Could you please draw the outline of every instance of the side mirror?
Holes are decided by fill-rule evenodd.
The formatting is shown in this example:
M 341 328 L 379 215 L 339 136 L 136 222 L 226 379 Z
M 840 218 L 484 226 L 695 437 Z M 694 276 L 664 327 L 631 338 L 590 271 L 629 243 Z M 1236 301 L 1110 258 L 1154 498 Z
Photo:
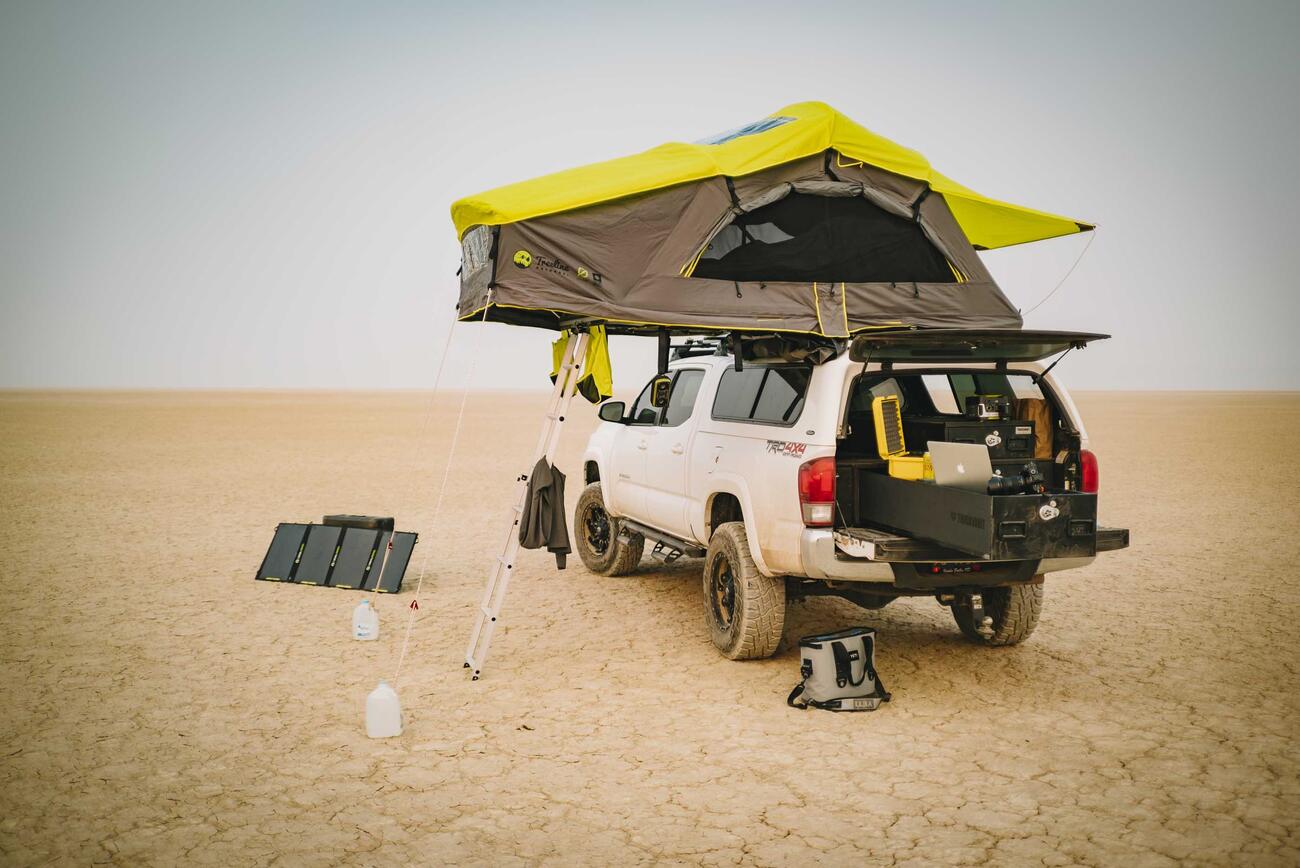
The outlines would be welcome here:
M 625 410 L 625 402 L 619 401 L 608 401 L 600 406 L 598 413 L 599 417 L 602 421 L 620 423 L 624 422 Z
M 671 378 L 665 375 L 659 375 L 652 381 L 651 394 L 651 404 L 656 408 L 664 408 L 668 405 L 671 386 Z

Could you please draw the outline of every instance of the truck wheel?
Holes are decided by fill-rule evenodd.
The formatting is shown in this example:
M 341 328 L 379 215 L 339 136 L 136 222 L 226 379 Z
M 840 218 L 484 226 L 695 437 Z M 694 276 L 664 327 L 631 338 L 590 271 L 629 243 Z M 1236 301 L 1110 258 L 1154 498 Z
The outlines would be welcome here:
M 592 572 L 607 576 L 626 575 L 636 568 L 642 557 L 645 538 L 638 534 L 631 534 L 629 543 L 620 542 L 621 521 L 606 512 L 599 482 L 593 482 L 585 487 L 579 498 L 575 512 L 575 534 L 577 551 L 584 565 Z
M 706 617 L 712 641 L 725 657 L 735 660 L 765 658 L 775 651 L 782 636 L 786 605 L 785 579 L 764 577 L 758 570 L 751 555 L 743 522 L 729 522 L 720 525 L 713 533 L 706 555 L 703 579 Z
M 1043 600 L 1043 586 L 1039 584 L 1024 584 L 1005 587 L 986 588 L 981 592 L 985 615 L 992 619 L 990 635 L 980 634 L 974 621 L 968 596 L 960 597 L 952 606 L 953 616 L 962 633 L 971 640 L 987 646 L 1006 646 L 1018 644 L 1028 638 L 1033 632 L 1038 622 Z

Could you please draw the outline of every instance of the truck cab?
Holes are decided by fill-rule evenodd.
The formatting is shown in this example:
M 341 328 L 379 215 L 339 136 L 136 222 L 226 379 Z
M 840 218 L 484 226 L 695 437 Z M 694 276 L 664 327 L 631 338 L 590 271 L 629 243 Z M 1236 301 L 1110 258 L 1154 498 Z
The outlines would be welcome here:
M 631 404 L 607 402 L 583 456 L 585 482 L 574 521 L 577 551 L 590 570 L 611 576 L 635 570 L 648 543 L 660 560 L 702 556 L 706 621 L 718 650 L 734 659 L 771 655 L 779 642 L 787 599 L 830 593 L 876 609 L 902 596 L 931 596 L 951 608 L 960 629 L 979 644 L 1013 644 L 1027 638 L 1036 624 L 1045 575 L 1088 565 L 1099 553 L 1128 545 L 1128 531 L 1099 527 L 1095 518 L 1100 473 L 1077 408 L 1043 361 L 1105 336 L 1016 330 L 931 329 L 866 334 L 815 353 L 789 352 L 737 360 L 726 341 L 686 344 L 667 366 L 667 400 L 656 406 L 653 380 Z M 957 443 L 987 454 L 993 478 L 964 489 L 925 478 L 930 443 Z M 882 406 L 896 414 L 891 433 L 884 433 Z

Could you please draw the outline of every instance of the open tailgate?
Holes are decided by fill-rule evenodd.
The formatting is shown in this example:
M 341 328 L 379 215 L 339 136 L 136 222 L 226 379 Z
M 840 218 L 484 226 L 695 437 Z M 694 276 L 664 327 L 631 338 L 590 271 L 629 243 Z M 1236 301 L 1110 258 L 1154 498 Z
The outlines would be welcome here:
M 853 339 L 850 350 L 851 359 L 858 362 L 877 361 L 917 362 L 1023 362 L 1036 361 L 1071 349 L 1084 347 L 1090 342 L 1109 338 L 1106 334 L 1046 330 L 937 328 L 873 332 L 859 335 Z

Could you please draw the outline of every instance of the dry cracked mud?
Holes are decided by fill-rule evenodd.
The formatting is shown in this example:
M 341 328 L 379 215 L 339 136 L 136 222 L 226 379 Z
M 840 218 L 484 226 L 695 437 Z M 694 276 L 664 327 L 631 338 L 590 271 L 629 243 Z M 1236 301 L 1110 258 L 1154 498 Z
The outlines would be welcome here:
M 501 540 L 513 482 L 535 440 L 543 396 L 473 394 L 442 518 L 430 520 L 459 396 L 441 394 L 422 439 L 427 394 L 5 393 L 0 396 L 0 545 L 4 587 L 0 727 L 0 856 L 5 864 L 108 863 L 127 865 L 702 864 L 1294 865 L 1300 862 L 1300 700 L 1298 696 L 1300 399 L 1297 395 L 1083 394 L 1079 400 L 1102 463 L 1102 520 L 1132 528 L 1133 546 L 1083 570 L 1049 578 L 1039 631 L 1022 647 L 989 650 L 967 643 L 933 599 L 901 600 L 875 613 L 826 597 L 793 606 L 781 648 L 772 660 L 732 664 L 713 651 L 703 624 L 697 561 L 644 565 L 627 579 L 591 576 L 574 557 L 562 573 L 543 551 L 523 554 L 484 681 L 470 683 L 460 663 L 487 564 Z M 347 627 L 358 593 L 252 581 L 275 524 L 339 511 L 391 514 L 422 535 L 403 594 L 379 599 L 381 641 L 354 643 Z M 878 664 L 895 700 L 872 715 L 790 711 L 783 699 L 797 678 L 796 637 L 860 622 L 880 629 Z M 391 678 L 421 563 L 428 565 L 400 690 L 407 732 L 387 742 L 364 737 L 362 704 L 379 678 Z M 584 409 L 566 432 L 560 460 L 576 499 L 577 460 L 595 414 Z

